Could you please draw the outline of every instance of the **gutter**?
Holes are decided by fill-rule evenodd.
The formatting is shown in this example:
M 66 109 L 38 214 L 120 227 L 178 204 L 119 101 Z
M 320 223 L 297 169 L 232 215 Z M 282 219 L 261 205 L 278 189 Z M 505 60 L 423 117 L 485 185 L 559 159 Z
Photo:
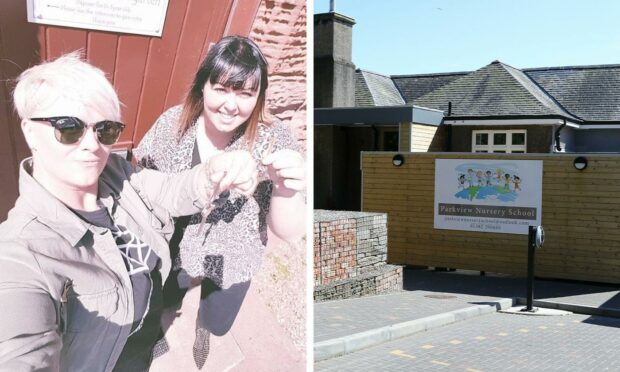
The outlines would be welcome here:
M 504 126 L 527 125 L 559 125 L 566 121 L 566 126 L 578 128 L 579 124 L 567 120 L 563 118 L 546 118 L 520 117 L 508 118 L 492 117 L 482 118 L 445 118 L 443 123 L 447 125 L 460 126 Z
M 555 132 L 554 136 L 555 140 L 555 148 L 556 152 L 561 152 L 562 150 L 560 142 L 560 133 L 563 128 L 567 125 L 566 122 L 565 118 L 563 121 L 563 122 Z

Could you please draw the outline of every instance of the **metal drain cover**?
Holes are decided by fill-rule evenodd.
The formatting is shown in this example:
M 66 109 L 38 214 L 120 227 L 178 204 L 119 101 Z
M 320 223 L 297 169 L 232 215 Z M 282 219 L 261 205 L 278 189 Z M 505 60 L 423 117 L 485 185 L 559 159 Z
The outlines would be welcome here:
M 452 295 L 424 295 L 424 297 L 435 299 L 452 299 L 457 297 L 453 295 Z

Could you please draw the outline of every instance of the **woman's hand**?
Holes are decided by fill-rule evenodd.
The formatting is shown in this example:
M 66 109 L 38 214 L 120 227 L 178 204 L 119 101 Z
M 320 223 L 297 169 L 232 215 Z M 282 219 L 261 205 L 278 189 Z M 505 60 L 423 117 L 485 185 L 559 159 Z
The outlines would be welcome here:
M 236 190 L 246 196 L 251 196 L 256 188 L 258 176 L 257 164 L 249 152 L 244 150 L 235 150 L 237 151 L 224 152 L 216 154 L 209 159 L 207 167 L 207 174 L 210 181 L 219 186 L 218 191 L 220 193 L 227 190 Z
M 265 157 L 262 162 L 268 169 L 269 178 L 274 182 L 274 195 L 279 196 L 290 196 L 305 189 L 305 162 L 303 157 L 299 152 L 288 149 L 284 149 L 275 152 Z

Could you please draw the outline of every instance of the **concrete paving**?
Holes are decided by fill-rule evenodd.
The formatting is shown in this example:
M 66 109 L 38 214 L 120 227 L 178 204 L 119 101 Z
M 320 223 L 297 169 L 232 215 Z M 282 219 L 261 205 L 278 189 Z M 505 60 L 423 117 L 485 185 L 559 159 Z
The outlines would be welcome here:
M 408 269 L 404 271 L 404 290 L 393 294 L 319 303 L 315 304 L 314 325 L 314 362 L 351 353 L 396 339 L 479 316 L 493 313 L 500 309 L 508 309 L 511 305 L 523 304 L 526 293 L 526 279 L 490 274 L 481 277 L 478 272 L 465 271 L 447 272 Z M 588 283 L 536 279 L 535 284 L 534 306 L 569 311 L 582 314 L 620 317 L 620 287 Z
M 185 372 L 200 371 L 255 371 L 259 372 L 284 371 L 306 371 L 305 336 L 305 243 L 285 244 L 270 237 L 270 243 L 267 247 L 261 269 L 253 279 L 243 303 L 230 331 L 220 336 L 211 335 L 209 356 L 203 368 L 199 370 L 195 365 L 192 353 L 195 331 L 195 323 L 200 297 L 200 288 L 196 287 L 188 291 L 183 301 L 183 306 L 178 311 L 165 313 L 166 324 L 172 324 L 166 333 L 169 351 L 153 361 L 150 371 L 158 372 L 181 371 Z
M 463 309 L 482 303 L 498 302 L 499 297 L 483 296 L 445 292 L 438 292 L 426 290 L 416 290 L 414 291 L 404 291 L 390 294 L 324 302 L 315 304 L 314 311 L 314 342 L 323 341 L 411 320 L 423 318 L 445 312 Z
M 336 358 L 314 363 L 314 371 L 461 371 L 466 372 L 527 371 L 580 371 L 620 371 L 619 336 L 620 319 L 576 314 L 557 317 L 546 316 L 536 317 L 507 314 L 496 312 L 395 340 Z

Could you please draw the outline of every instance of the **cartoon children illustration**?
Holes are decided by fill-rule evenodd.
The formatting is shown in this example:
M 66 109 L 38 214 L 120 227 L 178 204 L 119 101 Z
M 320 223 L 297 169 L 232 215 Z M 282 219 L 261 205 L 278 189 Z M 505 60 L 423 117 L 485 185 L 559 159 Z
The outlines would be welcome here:
M 506 191 L 510 190 L 510 181 L 511 179 L 510 174 L 505 174 L 504 177 L 505 177 L 505 181 L 504 188 Z
M 465 174 L 460 174 L 458 178 L 458 189 L 460 190 L 462 190 L 466 187 L 464 186 L 466 179 Z
M 467 175 L 466 179 L 469 186 L 467 187 L 473 187 L 474 185 L 473 180 L 474 172 L 471 168 L 467 170 Z
M 491 186 L 492 172 L 489 170 L 487 170 L 485 174 L 486 182 L 486 186 Z
M 503 176 L 504 172 L 503 169 L 499 168 L 497 168 L 496 171 L 496 184 L 500 186 L 503 180 Z
M 513 178 L 514 187 L 514 191 L 521 191 L 520 185 L 521 181 L 519 176 L 515 175 Z
M 477 170 L 476 174 L 477 180 L 477 185 L 479 186 L 483 186 L 484 179 L 483 176 L 483 172 L 481 170 Z

